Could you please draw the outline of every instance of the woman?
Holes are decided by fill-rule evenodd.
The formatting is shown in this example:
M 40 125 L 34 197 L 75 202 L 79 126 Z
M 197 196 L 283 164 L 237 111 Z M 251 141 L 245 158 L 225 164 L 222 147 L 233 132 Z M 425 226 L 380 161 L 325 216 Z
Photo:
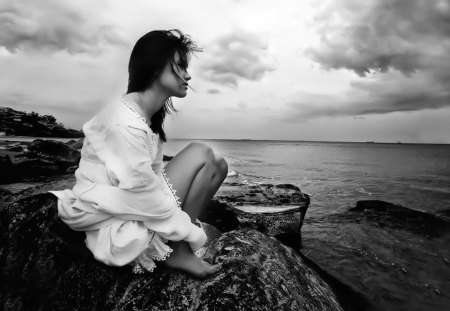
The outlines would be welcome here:
M 163 126 L 165 115 L 173 109 L 171 97 L 186 97 L 188 82 L 191 78 L 187 71 L 189 57 L 195 51 L 200 51 L 190 39 L 177 30 L 149 32 L 137 41 L 130 56 L 128 91 L 123 97 L 109 104 L 82 127 L 85 135 L 79 167 L 75 173 L 77 182 L 72 190 L 52 191 L 58 198 L 58 211 L 61 219 L 73 229 L 86 232 L 86 244 L 96 259 L 108 265 L 121 266 L 128 264 L 133 265 L 133 272 L 141 273 L 145 270 L 152 272 L 157 261 L 168 267 L 185 271 L 199 278 L 205 278 L 220 269 L 220 264 L 212 265 L 201 259 L 194 253 L 206 243 L 207 238 L 197 217 L 201 210 L 216 192 L 227 175 L 228 167 L 224 158 L 216 155 L 210 147 L 200 142 L 191 143 L 163 167 L 162 143 L 167 141 Z

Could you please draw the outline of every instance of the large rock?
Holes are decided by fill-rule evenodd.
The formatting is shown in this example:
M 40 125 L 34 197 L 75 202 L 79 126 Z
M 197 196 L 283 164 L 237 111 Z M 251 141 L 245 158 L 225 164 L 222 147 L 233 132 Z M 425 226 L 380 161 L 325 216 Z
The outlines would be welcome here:
M 363 218 L 381 227 L 387 227 L 404 230 L 422 235 L 425 235 L 431 237 L 436 237 L 448 232 L 450 232 L 450 223 L 444 219 L 439 218 L 434 215 L 387 202 L 379 200 L 362 200 L 357 202 L 356 206 L 348 210 L 354 213 L 353 217 L 358 220 L 358 221 Z
M 211 263 L 223 262 L 223 269 L 204 281 L 192 278 L 185 273 L 159 266 L 153 272 L 138 276 L 132 274 L 130 267 L 109 267 L 95 260 L 84 244 L 84 233 L 72 231 L 57 217 L 56 198 L 50 194 L 38 194 L 20 200 L 4 208 L 0 213 L 1 242 L 0 259 L 0 301 L 4 310 L 20 309 L 29 310 L 93 310 L 97 309 L 116 310 L 300 310 L 342 310 L 329 286 L 312 270 L 307 266 L 300 256 L 273 238 L 252 229 L 243 229 L 227 232 L 214 239 L 209 239 L 202 258 Z
M 62 175 L 54 176 L 54 178 L 47 177 L 45 180 L 41 180 L 36 182 L 21 182 L 4 185 L 0 185 L 0 206 L 5 206 L 10 204 L 20 199 L 34 195 L 47 192 L 52 190 L 63 189 L 72 189 L 76 181 L 74 174 L 66 174 Z
M 202 212 L 199 217 L 200 220 L 204 220 L 214 225 L 222 231 L 228 231 L 240 228 L 252 228 L 268 235 L 276 237 L 281 240 L 284 244 L 297 249 L 301 248 L 301 229 L 310 201 L 309 196 L 301 192 L 299 188 L 290 184 L 271 184 L 251 185 L 240 183 L 232 183 L 224 182 L 216 194 L 215 197 Z
M 28 150 L 36 154 L 49 160 L 52 160 L 62 166 L 78 165 L 81 156 L 79 151 L 64 143 L 53 140 L 48 140 L 36 139 L 28 146 Z
M 12 151 L 17 150 L 18 146 L 12 144 L 6 149 L 0 152 L 0 184 L 11 183 L 26 180 L 31 178 L 38 179 L 42 179 L 47 176 L 69 173 L 73 173 L 78 166 L 80 158 L 80 152 L 77 150 L 61 142 L 50 140 L 37 139 L 32 142 L 21 147 L 24 152 Z

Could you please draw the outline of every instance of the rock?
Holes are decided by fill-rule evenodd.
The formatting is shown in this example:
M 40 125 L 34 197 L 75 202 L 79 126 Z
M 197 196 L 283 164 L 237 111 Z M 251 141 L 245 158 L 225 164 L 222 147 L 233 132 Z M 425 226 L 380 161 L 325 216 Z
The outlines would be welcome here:
M 28 178 L 34 178 L 38 179 L 42 177 L 68 173 L 73 173 L 78 166 L 80 158 L 80 152 L 63 143 L 52 140 L 47 140 L 37 139 L 27 145 L 27 151 L 23 152 L 14 152 L 10 150 L 3 152 L 7 155 L 0 157 L 0 184 L 11 183 L 21 181 Z
M 14 166 L 9 155 L 4 155 L 6 156 L 0 156 L 0 184 L 4 184 L 12 182 L 15 178 L 13 174 L 14 170 Z
M 66 143 L 69 146 L 74 149 L 81 149 L 83 145 L 84 139 L 85 138 L 80 138 L 82 139 L 76 140 L 78 141 L 72 140 Z
M 220 231 L 225 232 L 231 231 L 239 228 L 240 224 L 238 219 L 234 211 L 228 204 L 220 202 L 217 200 L 211 200 L 205 208 L 201 212 L 198 217 L 199 220 L 206 222 L 212 225 L 220 230 Z
M 54 181 L 51 177 L 47 177 L 44 181 L 30 182 L 22 182 L 5 185 L 0 186 L 0 199 L 3 205 L 7 205 L 13 202 L 26 197 L 42 193 L 45 193 L 51 190 L 60 189 L 72 189 L 74 185 L 76 180 L 74 174 L 69 174 L 65 175 L 60 175 L 56 176 Z
M 11 151 L 18 152 L 23 152 L 24 150 L 22 146 L 18 145 L 19 146 L 14 146 L 8 149 Z
M 27 136 L 36 137 L 72 137 L 76 138 L 83 137 L 83 133 L 80 131 L 69 129 L 65 129 L 63 125 L 56 122 L 56 118 L 50 115 L 40 115 L 35 112 L 27 113 L 22 111 L 18 111 L 8 107 L 0 107 L 0 123 L 2 126 L 2 131 L 4 131 L 6 135 Z
M 220 188 L 216 196 L 220 199 L 224 199 L 228 202 L 235 202 L 239 205 L 249 204 L 247 205 L 257 204 L 260 206 L 264 205 L 269 206 L 280 206 L 284 205 L 289 206 L 294 206 L 298 204 L 302 204 L 309 203 L 308 198 L 303 195 L 298 187 L 288 184 L 277 184 L 279 185 L 268 184 L 252 185 L 241 183 L 230 183 L 224 182 Z
M 204 220 L 211 223 L 222 231 L 227 231 L 234 230 L 238 228 L 252 228 L 270 236 L 275 236 L 286 245 L 297 249 L 301 247 L 301 229 L 306 212 L 309 206 L 310 200 L 308 195 L 301 192 L 299 188 L 293 185 L 288 184 L 274 185 L 270 184 L 252 185 L 236 183 L 225 183 L 219 189 L 215 196 L 216 201 L 212 200 L 199 216 L 199 220 Z
M 80 157 L 80 152 L 73 148 L 63 143 L 56 141 L 52 140 L 48 140 L 36 139 L 28 146 L 28 150 L 41 156 L 52 159 L 56 162 L 61 163 L 67 163 L 71 165 L 78 164 Z
M 450 223 L 444 219 L 431 214 L 415 210 L 380 200 L 365 200 L 361 201 L 358 201 L 354 208 L 349 209 L 350 212 L 359 212 L 358 218 L 363 218 L 381 227 L 387 227 L 404 230 L 422 235 L 428 235 L 434 237 L 450 232 Z
M 443 219 L 449 222 L 450 222 L 450 209 L 447 209 L 443 210 L 437 211 L 437 215 L 441 217 Z
M 84 244 L 84 233 L 72 231 L 57 217 L 56 198 L 50 194 L 39 194 L 19 200 L 0 211 L 0 277 L 2 281 L 0 287 L 0 300 L 4 310 L 18 309 L 31 310 L 94 310 L 98 309 L 115 310 L 303 310 L 342 310 L 335 295 L 324 281 L 308 267 L 300 256 L 274 238 L 248 228 L 227 232 L 209 242 L 202 258 L 211 263 L 223 262 L 222 269 L 205 280 L 195 279 L 182 272 L 159 266 L 151 273 L 132 275 L 130 267 L 109 267 L 95 260 Z
M 49 131 L 50 135 L 45 135 L 48 136 L 54 137 L 69 138 L 79 138 L 84 137 L 84 135 L 82 131 L 75 130 L 71 129 L 67 129 L 60 127 L 55 126 Z

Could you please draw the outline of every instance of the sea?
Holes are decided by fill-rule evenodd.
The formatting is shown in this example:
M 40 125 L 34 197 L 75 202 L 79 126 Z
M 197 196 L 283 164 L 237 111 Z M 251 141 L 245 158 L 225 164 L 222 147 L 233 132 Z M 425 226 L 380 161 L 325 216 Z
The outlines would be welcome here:
M 450 145 L 391 143 L 377 143 L 252 140 L 218 140 L 196 139 L 210 146 L 227 160 L 229 169 L 226 181 L 253 184 L 269 183 L 294 185 L 310 196 L 311 201 L 302 229 L 302 243 L 301 254 L 334 281 L 334 288 L 343 291 L 347 310 L 450 310 Z M 360 200 L 379 200 L 395 204 L 406 208 L 400 213 L 386 212 L 368 213 L 350 211 Z M 170 139 L 164 145 L 164 155 L 175 156 L 194 140 Z M 23 138 L 30 141 L 34 138 Z

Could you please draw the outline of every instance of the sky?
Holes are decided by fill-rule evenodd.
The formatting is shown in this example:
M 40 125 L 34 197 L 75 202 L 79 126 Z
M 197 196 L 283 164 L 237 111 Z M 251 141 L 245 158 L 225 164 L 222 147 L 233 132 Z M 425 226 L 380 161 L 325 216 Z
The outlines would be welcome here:
M 105 0 L 89 1 L 47 0 L 19 1 L 0 0 L 0 105 L 23 111 L 53 115 L 67 127 L 78 129 L 106 104 L 125 94 L 128 76 L 127 67 L 130 54 L 135 42 L 143 35 L 152 30 L 180 29 L 204 50 L 192 57 L 189 67 L 191 89 L 185 98 L 174 98 L 173 103 L 178 112 L 166 117 L 165 128 L 168 138 L 205 139 L 242 139 L 403 142 L 410 143 L 450 143 L 450 0 L 285 0 L 272 1 L 266 0 L 175 0 L 157 1 L 145 0 L 121 1 Z

